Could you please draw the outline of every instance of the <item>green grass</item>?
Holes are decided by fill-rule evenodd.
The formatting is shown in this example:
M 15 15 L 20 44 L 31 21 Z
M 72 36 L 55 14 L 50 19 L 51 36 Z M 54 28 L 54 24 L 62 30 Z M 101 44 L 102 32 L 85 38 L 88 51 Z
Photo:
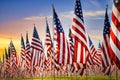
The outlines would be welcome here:
M 71 77 L 55 77 L 55 80 L 82 80 L 86 80 L 86 76 L 79 76 L 75 77 L 77 76 L 73 76 Z M 110 76 L 88 76 L 88 80 L 110 80 L 109 77 Z M 4 80 L 41 80 L 43 79 L 41 78 L 9 78 L 5 79 L 1 79 Z M 53 80 L 54 80 L 54 77 L 47 77 L 42 80 Z M 111 80 L 115 80 L 115 76 L 113 76 L 112 75 Z M 118 80 L 120 80 L 120 76 L 119 75 Z

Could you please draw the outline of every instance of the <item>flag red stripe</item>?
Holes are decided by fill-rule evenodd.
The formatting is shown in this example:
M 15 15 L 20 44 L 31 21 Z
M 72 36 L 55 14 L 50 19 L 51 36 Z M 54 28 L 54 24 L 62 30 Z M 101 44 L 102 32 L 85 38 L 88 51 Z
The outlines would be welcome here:
M 113 12 L 112 13 L 112 22 L 113 22 L 115 26 L 119 31 L 120 33 L 120 28 L 119 25 L 120 27 L 120 22 L 118 20 L 115 16 Z
M 111 38 L 114 43 L 114 44 L 120 51 L 120 42 L 116 36 L 114 34 L 111 28 L 110 30 L 110 34 Z
M 82 35 L 82 38 L 86 41 L 87 41 L 86 38 L 85 34 L 84 34 L 80 31 L 74 26 L 72 24 L 72 30 L 76 31 L 81 37 Z M 81 41 L 80 38 L 76 38 L 80 40 L 78 41 Z M 75 37 L 77 36 L 73 36 L 71 37 Z
M 79 28 L 80 26 L 83 30 L 84 31 L 85 31 L 84 26 L 75 18 L 73 18 L 73 22 L 74 22 L 79 25 Z

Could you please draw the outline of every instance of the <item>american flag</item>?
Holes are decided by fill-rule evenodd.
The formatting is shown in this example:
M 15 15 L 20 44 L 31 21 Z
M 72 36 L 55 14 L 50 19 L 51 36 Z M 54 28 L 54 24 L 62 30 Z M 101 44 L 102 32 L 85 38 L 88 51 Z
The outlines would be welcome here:
M 103 37 L 102 49 L 103 53 L 102 54 L 102 64 L 103 70 L 102 70 L 105 74 L 109 75 L 111 72 L 111 67 L 113 66 L 111 62 L 110 55 L 109 46 L 110 48 L 110 35 L 109 37 L 110 31 L 110 24 L 108 15 L 107 11 L 108 7 L 108 5 L 106 5 L 106 10 L 104 24 Z
M 109 35 L 110 31 L 110 24 L 107 11 L 108 5 L 107 6 L 105 16 L 104 24 L 103 37 L 102 50 L 103 51 L 102 58 L 102 63 L 103 67 L 106 67 L 111 65 L 110 54 L 109 48 L 110 46 L 110 42 L 109 44 L 110 39 Z
M 48 57 L 52 56 L 53 52 L 53 47 L 52 40 L 50 34 L 48 23 L 46 20 L 46 31 L 45 44 L 45 52 L 47 56 Z
M 10 66 L 9 56 L 5 47 L 5 58 L 6 56 L 5 61 L 5 68 L 7 72 Z
M 52 66 L 52 62 L 53 56 L 52 57 L 53 51 L 53 47 L 52 40 L 50 34 L 50 32 L 47 20 L 46 21 L 46 31 L 45 44 L 45 51 L 46 57 L 45 62 L 44 62 L 47 69 L 47 71 L 51 70 Z
M 26 60 L 26 64 L 27 68 L 31 67 L 31 61 L 32 61 L 30 49 L 31 48 L 30 45 L 28 38 L 28 33 L 26 33 L 26 43 L 25 48 Z
M 12 66 L 15 71 L 18 69 L 18 56 L 16 50 L 12 41 L 10 43 L 10 52 L 11 56 L 10 56 L 11 68 Z
M 26 58 L 25 53 L 25 46 L 23 36 L 21 34 L 21 57 L 24 61 L 26 59 L 25 56 Z
M 70 55 L 70 59 L 69 57 L 70 61 L 69 59 L 70 63 L 71 65 L 73 61 L 74 48 L 74 45 L 73 40 L 71 36 L 71 29 L 69 29 L 69 43 Z
M 86 34 L 84 26 L 84 22 L 83 18 L 82 9 L 81 5 L 80 0 L 76 0 L 76 2 L 74 14 L 72 27 L 71 31 L 72 29 L 72 34 L 71 34 L 74 40 L 75 40 L 74 43 L 75 47 L 74 45 L 74 57 L 73 58 L 74 62 L 83 63 L 85 64 L 86 62 L 86 58 L 87 54 L 86 56 L 86 51 L 88 51 L 87 42 Z
M 90 40 L 90 36 L 88 36 L 89 41 L 89 45 L 90 49 L 89 48 L 90 54 L 87 62 L 87 66 L 89 70 L 91 68 L 93 64 L 93 60 L 92 55 L 93 54 L 95 53 L 95 49 L 93 44 L 92 43 L 91 38 Z
M 10 56 L 11 56 L 10 47 L 8 47 L 8 54 L 7 52 L 8 59 L 7 57 L 6 64 L 7 70 L 9 73 L 10 69 L 9 71 L 11 65 Z
M 32 67 L 39 66 L 40 66 L 42 57 L 43 49 L 42 42 L 41 42 L 38 34 L 35 26 L 34 25 L 33 35 L 31 44 L 31 48 L 32 60 Z
M 54 5 L 53 8 L 53 18 L 54 22 L 53 20 L 54 26 L 54 36 L 55 46 L 54 44 L 55 48 L 55 55 L 57 55 L 57 56 L 56 60 L 58 64 L 68 64 L 68 59 L 69 61 L 68 57 L 69 59 L 68 54 L 69 56 L 68 52 L 69 54 L 69 49 L 68 42 L 65 36 L 64 31 L 62 27 L 61 23 L 58 17 L 56 11 L 55 13 Z
M 98 62 L 98 66 L 100 66 L 101 68 L 102 64 L 102 53 L 103 55 L 102 51 L 102 47 L 99 41 L 97 52 L 95 55 Z
M 24 40 L 22 34 L 21 36 L 21 60 L 20 65 L 22 69 L 24 69 L 26 65 L 26 60 L 25 47 Z
M 113 0 L 114 2 L 113 3 L 112 14 L 112 18 L 110 32 L 110 55 L 111 59 L 111 61 L 112 59 L 120 70 L 120 0 Z

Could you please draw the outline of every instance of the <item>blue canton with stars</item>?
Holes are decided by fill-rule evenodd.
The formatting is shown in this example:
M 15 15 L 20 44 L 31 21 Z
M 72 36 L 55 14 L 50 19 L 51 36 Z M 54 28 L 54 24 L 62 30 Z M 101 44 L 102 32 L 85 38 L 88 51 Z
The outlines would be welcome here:
M 88 35 L 89 43 L 89 47 L 93 44 L 89 36 Z
M 83 18 L 82 9 L 81 5 L 80 0 L 76 0 L 75 10 L 74 14 L 75 12 L 75 16 L 76 15 L 84 22 Z
M 120 0 L 113 0 L 114 2 L 114 4 L 116 7 L 120 6 Z
M 39 37 L 39 35 L 38 35 L 36 27 L 34 25 L 33 36 L 33 37 L 40 40 Z
M 49 28 L 47 20 L 46 21 L 46 33 L 50 34 Z
M 107 12 L 107 8 L 106 10 L 104 23 L 104 27 L 103 34 L 109 34 L 110 32 L 110 24 Z
M 57 32 L 64 33 L 63 29 L 61 25 L 61 23 L 55 11 L 55 9 L 53 9 L 53 13 L 54 25 L 56 25 L 57 29 Z

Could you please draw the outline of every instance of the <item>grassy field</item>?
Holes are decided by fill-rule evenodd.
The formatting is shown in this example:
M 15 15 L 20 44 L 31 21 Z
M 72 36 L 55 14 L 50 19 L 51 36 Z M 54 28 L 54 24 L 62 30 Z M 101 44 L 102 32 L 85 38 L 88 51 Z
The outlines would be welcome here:
M 2 79 L 2 80 L 54 80 L 54 78 L 53 77 L 47 77 L 42 79 L 42 78 L 13 78 L 13 79 L 10 78 L 7 78 L 7 79 L 4 78 L 4 79 Z M 72 77 L 56 77 L 55 80 L 86 80 L 86 76 L 83 76 L 81 77 L 81 76 L 78 76 L 76 77 L 76 76 L 72 76 Z M 111 79 L 110 78 L 109 76 L 88 76 L 88 80 L 115 80 L 115 76 L 112 76 Z M 120 80 L 120 76 L 118 77 L 118 80 Z M 0 80 L 1 80 L 1 79 Z

